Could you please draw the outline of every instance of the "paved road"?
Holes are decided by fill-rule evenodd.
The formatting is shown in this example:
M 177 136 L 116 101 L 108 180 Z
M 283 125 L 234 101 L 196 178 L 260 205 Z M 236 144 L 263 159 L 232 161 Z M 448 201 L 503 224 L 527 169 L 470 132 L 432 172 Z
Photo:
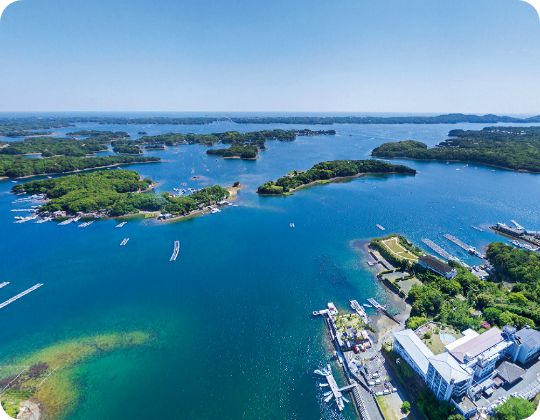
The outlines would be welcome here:
M 397 375 L 392 366 L 384 357 L 384 364 L 385 368 L 390 380 L 397 387 L 398 391 L 403 400 L 410 402 L 411 406 L 411 412 L 416 420 L 427 420 L 423 413 L 419 409 L 413 397 L 409 392 L 409 390 L 404 387 L 398 379 Z

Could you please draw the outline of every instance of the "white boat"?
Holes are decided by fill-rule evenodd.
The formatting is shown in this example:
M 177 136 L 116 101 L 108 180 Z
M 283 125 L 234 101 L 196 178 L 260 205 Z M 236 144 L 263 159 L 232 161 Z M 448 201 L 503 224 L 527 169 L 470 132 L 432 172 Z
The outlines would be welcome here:
M 368 304 L 363 304 L 363 306 L 370 308 L 374 307 L 373 306 Z

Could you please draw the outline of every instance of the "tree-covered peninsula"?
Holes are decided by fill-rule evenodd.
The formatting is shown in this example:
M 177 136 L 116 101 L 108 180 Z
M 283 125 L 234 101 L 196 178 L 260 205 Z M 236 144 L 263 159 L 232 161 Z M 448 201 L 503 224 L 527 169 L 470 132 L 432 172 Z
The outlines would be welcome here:
M 174 197 L 167 194 L 142 193 L 153 186 L 153 181 L 148 178 L 142 179 L 136 171 L 124 170 L 106 170 L 89 173 L 70 175 L 63 177 L 33 181 L 13 186 L 12 190 L 16 193 L 45 194 L 47 201 L 38 211 L 44 215 L 64 210 L 67 214 L 74 215 L 78 213 L 104 212 L 110 216 L 118 216 L 137 213 L 141 211 L 156 211 L 160 210 L 176 215 L 185 215 L 204 206 L 214 204 L 229 196 L 229 192 L 218 185 L 211 187 L 204 188 L 188 196 L 180 197 Z
M 430 149 L 423 143 L 411 140 L 399 142 L 385 143 L 372 151 L 372 156 L 383 158 L 404 158 L 443 161 L 456 161 L 476 163 L 522 171 L 540 172 L 540 127 L 519 128 L 515 127 L 487 127 L 482 130 L 474 131 L 453 130 L 448 133 L 451 138 L 442 142 Z
M 151 163 L 162 162 L 159 157 L 125 156 L 87 157 L 65 157 L 65 156 L 45 158 L 27 158 L 20 156 L 0 155 L 0 177 L 17 178 L 21 178 L 36 175 L 61 174 L 91 169 L 139 163 Z
M 289 192 L 304 185 L 310 184 L 315 182 L 333 180 L 357 176 L 363 174 L 373 173 L 382 174 L 408 174 L 412 175 L 417 174 L 415 170 L 403 165 L 394 165 L 386 162 L 375 160 L 335 160 L 337 161 L 322 162 L 315 165 L 307 171 L 294 171 L 275 181 L 270 181 L 258 187 L 257 193 L 265 195 L 278 195 Z

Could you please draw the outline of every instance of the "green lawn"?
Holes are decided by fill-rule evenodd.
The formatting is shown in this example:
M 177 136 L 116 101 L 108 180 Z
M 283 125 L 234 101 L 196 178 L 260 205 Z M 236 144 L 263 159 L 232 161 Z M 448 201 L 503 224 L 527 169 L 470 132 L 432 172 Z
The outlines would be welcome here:
M 403 247 L 399 242 L 399 238 L 395 237 L 391 238 L 381 242 L 388 250 L 398 257 L 402 259 L 411 260 L 409 261 L 417 262 L 418 258 Z

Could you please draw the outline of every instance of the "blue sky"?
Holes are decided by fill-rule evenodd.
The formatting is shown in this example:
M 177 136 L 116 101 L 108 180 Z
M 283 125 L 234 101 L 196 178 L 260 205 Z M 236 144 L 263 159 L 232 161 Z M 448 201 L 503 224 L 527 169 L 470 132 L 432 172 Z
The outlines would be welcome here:
M 153 0 L 21 0 L 10 5 L 3 13 L 0 24 L 0 111 L 226 111 L 385 112 L 448 112 L 540 114 L 540 19 L 531 5 L 518 0 L 285 0 L 260 1 L 246 0 L 207 0 L 185 1 Z

